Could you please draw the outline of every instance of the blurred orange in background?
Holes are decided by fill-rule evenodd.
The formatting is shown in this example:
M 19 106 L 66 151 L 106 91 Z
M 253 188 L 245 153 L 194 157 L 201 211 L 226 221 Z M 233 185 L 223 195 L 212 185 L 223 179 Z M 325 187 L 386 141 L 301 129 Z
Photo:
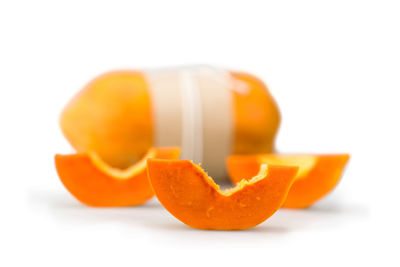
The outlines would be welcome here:
M 153 103 L 151 86 L 144 71 L 123 70 L 106 73 L 96 78 L 87 85 L 67 104 L 62 113 L 60 121 L 63 133 L 74 148 L 79 152 L 94 151 L 107 163 L 117 168 L 126 168 L 141 159 L 150 147 L 157 145 L 154 140 L 155 131 L 154 101 Z M 230 109 L 232 119 L 231 131 L 232 141 L 228 154 L 239 154 L 268 153 L 274 151 L 274 141 L 280 122 L 280 114 L 276 103 L 264 83 L 253 75 L 241 72 L 227 72 L 231 81 L 226 89 L 229 93 Z M 170 112 L 170 128 L 174 135 L 180 135 L 183 126 L 172 124 L 177 119 L 172 117 L 183 116 L 168 109 L 162 112 Z M 217 151 L 221 149 L 222 144 L 217 143 L 212 150 L 205 151 L 204 159 Z M 216 113 L 223 109 L 222 104 L 220 107 L 210 107 L 212 113 Z M 176 68 L 177 72 L 188 69 L 196 73 L 199 68 Z M 181 105 L 180 95 L 174 95 L 175 99 L 173 103 Z M 225 157 L 220 159 L 219 168 L 223 168 Z M 174 146 L 183 144 L 167 143 L 162 146 Z M 207 67 L 207 71 L 216 72 L 215 69 Z M 217 138 L 214 136 L 208 137 L 204 134 L 205 139 Z M 215 127 L 225 122 L 219 121 Z M 223 130 L 217 129 L 218 134 Z M 204 144 L 211 140 L 204 140 Z M 211 166 L 209 171 L 213 172 Z

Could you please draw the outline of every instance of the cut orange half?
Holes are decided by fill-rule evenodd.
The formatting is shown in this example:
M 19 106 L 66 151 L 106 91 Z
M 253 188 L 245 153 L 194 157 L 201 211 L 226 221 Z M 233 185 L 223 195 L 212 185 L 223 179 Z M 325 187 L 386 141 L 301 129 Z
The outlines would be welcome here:
M 150 181 L 157 198 L 170 213 L 188 226 L 200 229 L 227 230 L 235 230 L 251 228 L 263 222 L 277 211 L 281 206 L 298 171 L 298 167 L 290 166 L 282 166 L 262 165 L 260 172 L 248 181 L 243 180 L 232 189 L 220 190 L 218 185 L 197 165 L 187 160 L 170 160 L 148 159 L 148 172 Z
M 140 161 L 129 168 L 124 170 L 114 168 L 108 165 L 96 154 L 92 152 L 79 154 L 63 155 L 55 155 L 55 163 L 58 174 L 63 184 L 73 196 L 86 205 L 98 207 L 107 207 L 130 206 L 138 205 L 149 199 L 154 195 L 147 177 L 147 171 L 146 160 L 149 158 L 178 159 L 180 152 L 178 148 L 154 148 L 149 150 L 146 156 Z
M 235 183 L 239 182 L 243 179 L 250 179 L 259 169 L 261 164 L 288 165 L 299 166 L 299 172 L 293 185 L 290 190 L 283 207 L 292 208 L 304 208 L 310 206 L 330 192 L 338 183 L 341 177 L 344 168 L 349 158 L 349 154 L 327 155 L 295 155 L 273 154 L 263 154 L 259 155 L 236 155 L 228 157 L 227 162 L 227 167 L 231 180 Z

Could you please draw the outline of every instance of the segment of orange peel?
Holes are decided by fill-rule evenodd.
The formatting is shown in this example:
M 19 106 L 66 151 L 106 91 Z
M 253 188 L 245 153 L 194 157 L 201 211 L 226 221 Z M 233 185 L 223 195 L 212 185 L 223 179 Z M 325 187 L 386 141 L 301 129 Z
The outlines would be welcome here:
M 152 148 L 142 160 L 125 170 L 117 169 L 109 166 L 96 154 L 92 152 L 78 154 L 64 155 L 56 155 L 55 160 L 56 168 L 61 181 L 73 196 L 86 205 L 98 207 L 107 207 L 130 206 L 138 205 L 149 199 L 154 195 L 147 177 L 147 171 L 146 160 L 149 158 L 174 159 L 178 159 L 180 152 L 178 148 Z
M 288 165 L 295 165 L 300 167 L 299 172 L 294 183 L 290 189 L 289 193 L 282 207 L 291 208 L 304 208 L 310 206 L 330 192 L 336 186 L 340 179 L 343 170 L 349 158 L 348 154 L 328 155 L 295 155 L 273 154 L 263 154 L 261 155 L 236 155 L 228 157 L 227 162 L 227 167 L 231 180 L 235 183 L 239 182 L 243 179 L 249 179 L 258 172 L 261 164 Z
M 163 206 L 175 217 L 189 226 L 200 229 L 229 230 L 235 230 L 251 228 L 263 222 L 277 211 L 283 203 L 291 185 L 299 168 L 294 166 L 284 166 L 262 165 L 258 174 L 248 181 L 243 180 L 232 189 L 220 190 L 218 185 L 197 165 L 188 160 L 168 160 L 148 159 L 148 176 L 156 196 Z

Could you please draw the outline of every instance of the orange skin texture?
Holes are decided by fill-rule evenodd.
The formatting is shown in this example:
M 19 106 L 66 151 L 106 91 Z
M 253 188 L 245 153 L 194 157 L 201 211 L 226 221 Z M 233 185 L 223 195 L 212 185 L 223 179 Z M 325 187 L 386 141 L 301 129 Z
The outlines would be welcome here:
M 281 118 L 277 104 L 268 90 L 267 86 L 259 79 L 252 75 L 244 73 L 232 72 L 233 77 L 247 84 L 250 89 L 248 94 L 241 94 L 233 90 L 235 128 L 233 154 L 246 154 L 267 153 L 274 152 L 274 140 L 279 128 Z
M 66 155 L 55 155 L 55 162 L 56 168 L 61 181 L 71 194 L 81 202 L 89 206 L 98 207 L 109 207 L 132 206 L 141 204 L 149 199 L 154 195 L 147 177 L 146 158 L 179 159 L 179 149 L 175 148 L 158 148 L 156 149 L 151 149 L 144 159 L 128 169 L 124 170 L 115 169 L 109 166 L 104 162 L 94 153 L 86 153 Z
M 142 158 L 147 151 L 154 145 L 153 138 L 153 124 L 152 103 L 147 82 L 143 73 L 138 71 L 122 70 L 103 74 L 92 81 L 73 97 L 65 107 L 60 117 L 60 124 L 63 134 L 77 152 L 81 153 L 94 150 L 108 165 L 119 168 L 127 168 Z M 271 153 L 274 149 L 274 139 L 280 123 L 280 115 L 276 104 L 265 85 L 257 78 L 249 74 L 232 72 L 233 78 L 248 86 L 248 93 L 244 94 L 231 89 L 233 104 L 233 121 L 234 138 L 232 150 L 234 154 Z
M 114 167 L 125 169 L 139 161 L 153 145 L 153 139 L 152 118 L 150 96 L 147 89 L 146 81 L 141 73 L 133 71 L 116 71 L 101 75 L 92 81 L 76 95 L 70 101 L 64 109 L 60 117 L 60 125 L 64 135 L 77 152 L 94 151 L 107 163 Z
M 150 159 L 147 161 L 149 178 L 156 196 L 163 206 L 174 216 L 188 226 L 199 229 L 220 230 L 238 230 L 251 228 L 261 223 L 270 217 L 280 208 L 296 175 L 298 168 L 291 166 L 268 166 L 268 170 L 263 172 L 249 182 L 244 180 L 235 188 L 222 191 L 216 183 L 198 166 L 187 160 L 164 160 Z
M 288 157 L 298 157 L 299 159 L 307 157 L 313 158 L 313 163 L 307 168 L 305 168 L 303 174 L 300 170 L 292 186 L 282 207 L 289 208 L 305 208 L 310 206 L 325 196 L 335 188 L 341 177 L 344 168 L 349 159 L 349 154 L 325 155 L 294 155 L 272 154 L 264 154 L 262 155 L 235 155 L 227 158 L 227 168 L 232 182 L 236 183 L 243 179 L 250 179 L 259 169 L 261 164 L 276 164 L 275 158 L 279 158 L 284 165 L 286 160 L 288 165 L 294 165 L 293 160 L 289 162 Z

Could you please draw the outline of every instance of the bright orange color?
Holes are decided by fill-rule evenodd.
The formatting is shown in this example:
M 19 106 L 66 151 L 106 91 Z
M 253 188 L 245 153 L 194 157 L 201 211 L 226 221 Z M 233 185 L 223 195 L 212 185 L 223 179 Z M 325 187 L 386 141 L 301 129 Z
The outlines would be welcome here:
M 235 230 L 251 228 L 263 222 L 277 211 L 281 206 L 297 173 L 298 167 L 284 166 L 263 165 L 259 173 L 249 181 L 244 180 L 231 189 L 220 190 L 218 185 L 198 166 L 187 160 L 164 160 L 151 159 L 147 161 L 149 178 L 154 191 L 161 204 L 175 217 L 189 226 L 200 229 L 227 230 Z
M 235 128 L 233 154 L 246 154 L 269 153 L 274 151 L 274 140 L 280 124 L 280 114 L 276 103 L 265 84 L 259 79 L 252 75 L 244 73 L 232 72 L 231 75 L 238 80 L 247 84 L 250 89 L 248 94 L 241 94 L 233 90 L 234 110 Z
M 55 155 L 55 162 L 58 174 L 62 182 L 72 195 L 86 205 L 97 207 L 107 207 L 130 206 L 138 205 L 149 199 L 154 195 L 147 177 L 147 173 L 146 162 L 147 158 L 175 159 L 179 158 L 179 148 L 157 148 L 150 150 L 144 158 L 136 164 L 125 170 L 116 169 L 109 166 L 96 154 L 91 152 L 82 154 L 60 155 Z
M 127 168 L 141 159 L 153 145 L 152 137 L 153 133 L 152 124 L 151 104 L 146 82 L 142 74 L 134 71 L 118 71 L 104 74 L 93 80 L 70 101 L 61 114 L 60 121 L 61 128 L 64 134 L 73 147 L 80 153 L 93 151 L 97 154 L 107 163 L 114 167 L 121 168 Z
M 74 148 L 81 153 L 89 151 L 94 151 L 106 162 L 114 167 L 127 168 L 142 158 L 149 148 L 153 146 L 153 131 L 152 102 L 144 73 L 136 71 L 117 71 L 104 74 L 93 80 L 70 101 L 61 114 L 60 122 L 63 133 Z M 240 88 L 231 90 L 233 102 L 234 140 L 232 150 L 234 154 L 271 153 L 274 148 L 274 140 L 280 121 L 280 117 L 277 105 L 268 91 L 267 87 L 257 78 L 248 74 L 236 72 L 231 74 L 239 83 L 233 83 L 233 87 L 247 85 L 247 92 L 241 92 Z M 181 103 L 178 98 L 177 103 Z
M 249 179 L 258 172 L 261 164 L 288 165 L 296 165 L 300 167 L 299 172 L 294 183 L 290 189 L 289 193 L 283 206 L 287 208 L 304 208 L 310 206 L 330 192 L 336 186 L 340 179 L 343 170 L 349 158 L 348 154 L 328 155 L 294 155 L 272 154 L 265 154 L 261 155 L 242 155 L 230 156 L 227 160 L 227 166 L 230 177 L 233 182 L 238 182 L 242 179 Z

